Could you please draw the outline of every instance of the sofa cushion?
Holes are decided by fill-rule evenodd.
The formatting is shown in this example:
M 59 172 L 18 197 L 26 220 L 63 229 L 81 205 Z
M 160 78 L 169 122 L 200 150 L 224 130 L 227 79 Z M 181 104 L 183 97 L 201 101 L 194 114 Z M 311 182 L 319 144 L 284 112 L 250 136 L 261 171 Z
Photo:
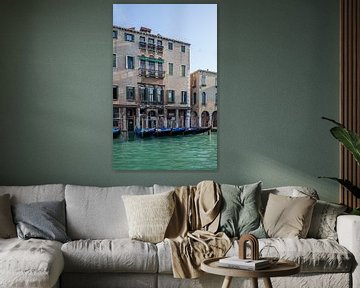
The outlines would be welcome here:
M 7 194 L 5 194 L 0 196 L 0 238 L 9 238 L 16 237 L 16 231 L 11 211 L 10 196 Z
M 166 230 L 174 211 L 175 205 L 175 201 L 173 195 L 174 191 L 173 191 L 152 195 L 124 195 L 123 198 L 129 229 L 129 238 L 154 243 L 163 241 Z
M 312 238 L 320 239 L 324 239 L 329 238 L 327 239 L 337 240 L 336 223 L 337 217 L 345 212 L 347 208 L 345 205 L 341 205 L 318 200 L 315 205 L 313 213 L 310 228 L 307 237 Z
M 61 252 L 61 243 L 54 241 L 36 239 L 24 240 L 16 238 L 10 239 L 0 239 L 0 287 L 35 287 L 39 288 L 52 287 L 54 286 L 63 270 L 64 264 L 63 256 Z
M 261 181 L 256 183 L 241 186 L 224 184 L 221 185 L 222 199 L 223 199 L 222 203 L 219 231 L 225 232 L 230 237 L 239 237 L 244 234 L 250 233 L 259 238 L 265 238 L 266 234 L 261 221 L 260 212 Z
M 153 193 L 153 187 L 131 186 L 105 187 L 104 188 L 88 186 L 66 185 L 65 192 L 67 223 L 67 230 L 68 236 L 72 239 L 105 239 L 128 238 L 128 227 L 125 209 L 122 199 L 122 195 L 140 195 Z
M 6 194 L 10 194 L 11 204 L 22 203 L 28 203 L 44 201 L 60 201 L 64 200 L 64 196 L 65 186 L 61 184 L 48 184 L 46 185 L 22 186 L 0 186 L 0 195 Z
M 347 273 L 351 271 L 355 262 L 352 254 L 344 247 L 334 240 L 324 239 L 310 239 L 288 238 L 265 238 L 263 239 L 259 239 L 259 248 L 260 250 L 266 245 L 275 247 L 279 254 L 281 259 L 285 259 L 294 261 L 300 265 L 302 273 Z M 164 241 L 157 244 L 159 267 L 159 273 L 164 274 L 172 274 L 171 255 L 171 249 L 168 241 Z M 239 248 L 238 241 L 234 241 L 226 256 L 233 256 L 238 255 Z M 250 249 L 247 250 L 248 257 L 250 257 Z
M 106 239 L 102 240 L 81 240 L 68 242 L 63 245 L 61 249 L 63 253 L 65 261 L 65 272 L 120 272 L 145 273 L 156 273 L 158 267 L 157 262 L 157 256 L 156 245 L 149 243 L 135 240 L 125 239 Z
M 17 232 L 19 238 L 26 239 L 35 238 L 51 240 L 55 240 L 61 242 L 69 241 L 71 239 L 66 235 L 65 220 L 65 200 L 61 201 L 54 201 L 36 202 L 27 204 L 19 203 L 14 205 L 13 208 L 14 220 L 16 224 Z
M 313 210 L 316 200 L 308 196 L 306 197 L 292 197 L 270 194 L 269 199 L 267 204 L 263 221 L 264 227 L 269 237 L 281 237 L 285 238 L 292 237 L 298 237 L 305 238 L 309 229 Z

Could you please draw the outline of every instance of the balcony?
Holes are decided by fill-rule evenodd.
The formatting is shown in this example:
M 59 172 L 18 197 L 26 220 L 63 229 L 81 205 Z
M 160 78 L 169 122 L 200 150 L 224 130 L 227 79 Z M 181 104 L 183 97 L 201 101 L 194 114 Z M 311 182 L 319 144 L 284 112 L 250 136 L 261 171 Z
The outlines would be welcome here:
M 152 44 L 148 43 L 147 46 L 148 46 L 148 50 L 151 51 L 155 51 L 155 46 L 156 48 L 155 44 Z
M 164 105 L 164 102 L 163 101 L 149 100 L 141 100 L 141 106 L 152 107 L 156 106 L 160 106 Z
M 159 53 L 163 53 L 164 46 L 160 45 L 157 45 L 156 48 L 156 52 Z
M 139 68 L 139 74 L 137 75 L 144 77 L 154 78 L 163 79 L 165 76 L 165 71 L 155 70 L 151 69 Z
M 146 50 L 147 45 L 146 42 L 139 42 L 139 48 L 145 50 Z

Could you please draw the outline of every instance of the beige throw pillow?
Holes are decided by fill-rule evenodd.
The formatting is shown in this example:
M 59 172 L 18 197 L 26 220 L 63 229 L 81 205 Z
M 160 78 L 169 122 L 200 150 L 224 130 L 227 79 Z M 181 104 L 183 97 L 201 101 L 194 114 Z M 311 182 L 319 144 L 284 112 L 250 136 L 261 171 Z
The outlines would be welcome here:
M 306 238 L 310 225 L 312 214 L 316 200 L 308 196 L 304 197 L 292 197 L 270 194 L 269 199 L 267 204 L 263 221 L 264 227 L 269 237 L 288 238 L 298 237 L 301 238 Z
M 174 191 L 152 195 L 126 195 L 122 196 L 126 212 L 129 229 L 129 238 L 154 243 L 161 242 L 164 238 L 167 227 L 174 211 L 175 203 L 173 196 Z
M 10 198 L 9 194 L 5 194 L 5 195 L 0 196 L 0 238 L 12 238 L 17 236 L 16 231 L 15 225 L 13 221 L 11 210 Z

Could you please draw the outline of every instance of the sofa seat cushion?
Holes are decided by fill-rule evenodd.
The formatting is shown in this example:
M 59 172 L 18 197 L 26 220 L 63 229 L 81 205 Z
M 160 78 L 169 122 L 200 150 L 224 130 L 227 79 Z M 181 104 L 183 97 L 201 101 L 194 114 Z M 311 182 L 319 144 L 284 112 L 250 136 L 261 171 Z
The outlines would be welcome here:
M 354 264 L 354 259 L 352 254 L 343 246 L 342 246 L 336 241 L 328 239 L 317 239 L 309 238 L 305 239 L 293 238 L 269 238 L 265 239 L 259 239 L 259 251 L 266 245 L 275 247 L 278 252 L 281 259 L 285 259 L 293 261 L 300 265 L 302 274 L 311 272 L 313 273 L 342 272 L 350 272 Z M 237 254 L 238 248 L 237 242 L 236 241 L 228 253 L 228 256 L 232 256 Z
M 54 286 L 63 270 L 64 264 L 64 260 L 61 251 L 61 242 L 37 239 L 24 240 L 16 238 L 12 238 L 10 239 L 0 239 L 0 287 L 35 287 L 39 288 L 46 287 L 50 287 Z
M 278 238 L 268 238 L 266 239 L 259 239 L 259 248 L 260 250 L 266 245 L 274 246 L 280 254 L 280 258 L 294 261 L 300 265 L 302 273 L 323 273 L 332 272 L 336 273 L 345 272 L 345 273 L 350 272 L 355 262 L 351 253 L 337 242 L 329 239 L 318 239 Z M 171 249 L 167 241 L 165 241 L 157 244 L 159 264 L 159 273 L 166 274 L 172 273 L 171 258 Z M 227 254 L 227 256 L 233 256 L 238 255 L 238 243 L 236 240 Z
M 65 262 L 65 272 L 122 272 L 145 273 L 156 273 L 158 267 L 156 245 L 149 243 L 125 238 L 120 239 L 88 240 L 80 240 L 68 242 L 63 245 L 61 249 L 63 253 Z

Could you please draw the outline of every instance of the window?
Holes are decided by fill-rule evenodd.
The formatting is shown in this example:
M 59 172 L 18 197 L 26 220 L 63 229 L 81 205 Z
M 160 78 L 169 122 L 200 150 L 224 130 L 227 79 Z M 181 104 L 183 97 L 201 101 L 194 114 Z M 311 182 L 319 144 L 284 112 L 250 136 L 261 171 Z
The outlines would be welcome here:
M 164 99 L 162 98 L 164 98 L 163 91 L 160 87 L 159 89 L 156 89 L 157 100 L 159 101 L 159 104 L 163 104 Z
M 134 101 L 135 99 L 135 87 L 127 86 L 126 89 L 126 99 L 129 101 Z
M 206 86 L 206 74 L 202 74 L 201 79 L 201 86 Z
M 126 69 L 134 69 L 135 67 L 135 61 L 133 56 L 126 56 Z
M 158 63 L 158 71 L 161 72 L 163 71 L 163 64 L 162 63 Z
M 140 86 L 139 89 L 139 93 L 141 101 L 142 102 L 147 101 L 147 95 L 146 91 L 147 92 L 145 87 L 144 86 Z
M 113 100 L 116 100 L 114 101 L 118 100 L 118 86 L 117 85 L 113 85 Z
M 154 90 L 154 88 L 153 87 L 149 87 L 148 90 L 148 96 L 150 103 L 153 103 L 155 99 L 154 98 L 154 93 L 155 95 Z
M 133 34 L 125 33 L 125 41 L 135 42 L 134 41 L 134 35 Z
M 187 104 L 187 91 L 181 91 L 181 104 Z
M 197 101 L 197 95 L 195 91 L 193 94 L 193 102 L 192 100 L 193 103 L 191 104 L 196 105 Z
M 146 61 L 144 60 L 140 60 L 140 68 L 142 69 L 146 69 Z
M 181 76 L 184 77 L 185 77 L 186 73 L 186 66 L 185 65 L 181 65 Z
M 215 79 L 215 87 L 217 87 L 217 76 Z
M 185 45 L 181 45 L 181 52 L 185 53 Z
M 148 38 L 148 43 L 150 44 L 154 44 L 154 39 L 152 38 Z
M 117 65 L 116 54 L 113 54 L 113 67 L 117 67 Z
M 174 103 L 175 101 L 175 91 L 173 90 L 168 90 L 168 103 Z
M 169 50 L 173 50 L 173 43 L 172 42 L 168 42 L 168 48 Z
M 140 39 L 139 37 L 140 42 L 146 42 L 145 37 L 146 36 L 140 36 Z
M 204 92 L 202 92 L 202 105 L 206 105 L 207 100 L 206 97 L 206 93 Z
M 114 30 L 112 32 L 112 37 L 113 39 L 117 39 L 118 37 L 118 31 Z
M 169 69 L 168 68 L 169 72 L 169 75 L 173 75 L 173 63 L 168 63 Z
M 158 46 L 162 46 L 162 40 L 157 40 L 157 44 Z
M 215 96 L 215 105 L 219 104 L 218 103 L 218 93 L 216 93 Z

